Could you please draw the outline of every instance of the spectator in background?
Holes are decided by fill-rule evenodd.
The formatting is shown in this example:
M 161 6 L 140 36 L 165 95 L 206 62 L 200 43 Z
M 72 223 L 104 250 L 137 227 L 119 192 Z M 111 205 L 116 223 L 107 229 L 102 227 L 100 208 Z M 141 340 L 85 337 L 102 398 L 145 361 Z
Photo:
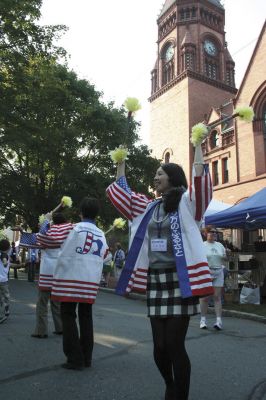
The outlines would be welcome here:
M 112 251 L 111 253 L 110 247 L 107 251 L 106 258 L 105 256 L 103 267 L 103 268 L 104 286 L 107 287 L 109 286 L 109 282 L 110 276 L 112 270 L 113 260 Z
M 214 305 L 216 317 L 216 321 L 213 327 L 217 330 L 222 330 L 222 303 L 221 298 L 222 294 L 222 290 L 224 286 L 224 269 L 223 265 L 224 261 L 227 261 L 227 256 L 225 247 L 220 243 L 216 241 L 217 235 L 216 230 L 210 227 L 205 227 L 206 236 L 206 240 L 204 244 L 206 250 L 206 254 L 209 266 L 212 277 L 212 283 L 214 290 Z M 200 299 L 200 308 L 201 312 L 200 329 L 207 329 L 207 323 L 206 319 L 208 308 L 209 297 L 205 297 Z
M 10 242 L 6 239 L 2 239 L 1 241 L 0 239 L 0 306 L 4 305 L 4 316 L 0 316 L 0 323 L 4 322 L 6 320 L 10 313 L 9 306 L 9 297 L 10 299 L 8 284 L 9 261 Z
M 36 264 L 38 260 L 38 249 L 36 248 L 28 248 L 28 257 L 27 261 L 28 271 L 28 281 L 30 282 L 34 282 L 36 269 Z
M 122 248 L 120 243 L 118 241 L 116 244 L 116 250 L 114 256 L 114 260 L 115 276 L 118 280 L 120 278 L 121 272 L 124 265 L 125 257 L 125 253 Z
M 15 244 L 14 240 L 11 244 L 10 257 L 10 262 L 15 264 L 18 263 L 19 263 L 18 254 L 17 249 L 15 245 Z

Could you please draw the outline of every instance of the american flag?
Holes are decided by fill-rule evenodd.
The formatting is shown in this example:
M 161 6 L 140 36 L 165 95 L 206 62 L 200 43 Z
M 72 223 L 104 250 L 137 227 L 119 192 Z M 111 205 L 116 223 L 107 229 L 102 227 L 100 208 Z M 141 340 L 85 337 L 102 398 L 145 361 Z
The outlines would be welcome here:
M 55 224 L 50 227 L 46 232 L 47 233 L 40 233 L 43 231 L 40 231 L 37 235 L 37 239 L 43 248 L 56 248 L 60 247 L 67 237 L 69 233 L 73 228 L 73 225 L 70 223 L 66 223 L 62 224 Z
M 211 200 L 212 196 L 212 183 L 211 178 L 209 172 L 209 168 L 206 163 L 204 166 L 204 171 L 202 176 L 194 176 L 194 188 L 192 185 L 190 188 L 190 200 L 192 201 L 194 200 L 195 207 L 194 214 L 196 221 L 201 221 L 206 210 Z
M 118 211 L 128 219 L 131 220 L 135 217 L 142 214 L 145 210 L 147 206 L 152 200 L 146 196 L 132 191 L 131 190 L 127 183 L 125 176 L 122 176 L 115 182 L 110 185 L 107 189 L 107 194 L 113 204 L 118 210 Z
M 70 223 L 61 224 L 49 226 L 49 222 L 48 225 L 46 220 L 41 228 L 40 232 L 36 234 L 24 232 L 22 233 L 19 246 L 27 248 L 59 248 L 66 238 L 71 230 L 73 229 L 73 225 Z
M 40 245 L 37 241 L 37 235 L 32 233 L 23 232 L 21 235 L 21 237 L 20 241 L 19 246 L 23 248 L 39 248 L 40 246 Z

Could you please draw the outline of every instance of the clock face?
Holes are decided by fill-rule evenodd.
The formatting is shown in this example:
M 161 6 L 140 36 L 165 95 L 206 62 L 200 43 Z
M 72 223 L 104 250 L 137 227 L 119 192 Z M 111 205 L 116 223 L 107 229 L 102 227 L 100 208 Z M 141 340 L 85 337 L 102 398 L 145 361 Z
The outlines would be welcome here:
M 204 43 L 204 48 L 207 53 L 212 56 L 215 56 L 217 54 L 217 50 L 215 45 L 212 41 L 208 40 L 205 40 Z
M 171 60 L 174 55 L 174 49 L 173 45 L 170 45 L 167 49 L 165 54 L 165 58 L 167 62 Z

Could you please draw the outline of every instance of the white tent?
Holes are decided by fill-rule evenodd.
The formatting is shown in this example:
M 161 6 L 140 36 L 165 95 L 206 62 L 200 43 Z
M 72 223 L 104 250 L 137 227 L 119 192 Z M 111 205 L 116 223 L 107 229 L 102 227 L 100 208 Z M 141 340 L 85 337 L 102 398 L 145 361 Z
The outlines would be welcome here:
M 233 206 L 232 205 L 232 204 L 225 203 L 214 199 L 212 199 L 204 215 L 204 219 L 207 216 L 209 216 L 221 211 L 223 211 L 228 208 Z

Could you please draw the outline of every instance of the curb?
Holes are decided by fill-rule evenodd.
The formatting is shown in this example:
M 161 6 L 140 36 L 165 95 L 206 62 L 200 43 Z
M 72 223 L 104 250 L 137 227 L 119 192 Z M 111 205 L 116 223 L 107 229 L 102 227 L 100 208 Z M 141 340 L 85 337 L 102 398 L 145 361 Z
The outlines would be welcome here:
M 223 309 L 223 316 L 229 317 L 233 317 L 237 318 L 250 320 L 266 324 L 266 317 L 261 316 L 254 314 L 232 310 Z M 141 294 L 133 293 L 132 293 L 127 296 L 124 296 L 127 298 L 137 300 L 146 301 L 146 296 Z M 100 291 L 115 294 L 115 289 L 100 287 Z M 215 312 L 213 308 L 209 308 L 207 313 L 214 314 Z

